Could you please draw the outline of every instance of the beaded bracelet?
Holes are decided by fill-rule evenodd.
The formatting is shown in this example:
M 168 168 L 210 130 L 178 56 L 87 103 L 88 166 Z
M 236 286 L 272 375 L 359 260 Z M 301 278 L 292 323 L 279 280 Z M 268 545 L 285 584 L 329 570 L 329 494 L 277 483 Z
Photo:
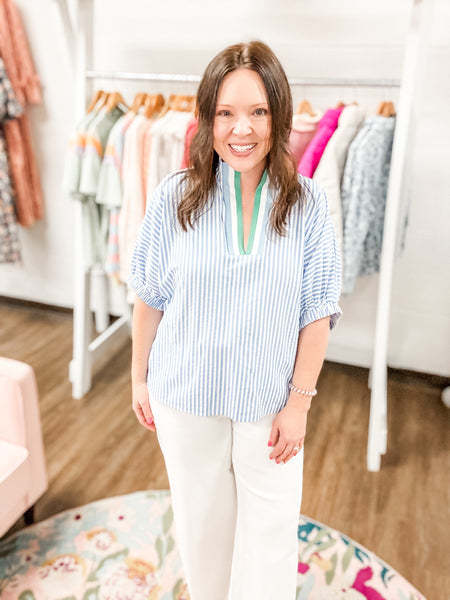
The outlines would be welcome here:
M 289 383 L 289 389 L 294 392 L 300 394 L 313 397 L 313 396 L 317 395 L 317 391 L 316 389 L 312 390 L 307 390 L 301 389 L 297 387 L 291 383 Z

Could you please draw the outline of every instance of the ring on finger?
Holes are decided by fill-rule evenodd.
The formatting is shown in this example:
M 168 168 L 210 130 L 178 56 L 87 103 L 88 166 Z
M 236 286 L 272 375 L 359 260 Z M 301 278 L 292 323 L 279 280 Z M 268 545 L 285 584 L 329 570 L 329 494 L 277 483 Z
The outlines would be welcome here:
M 293 450 L 295 454 L 299 452 L 301 448 L 299 447 L 301 446 L 294 446 Z

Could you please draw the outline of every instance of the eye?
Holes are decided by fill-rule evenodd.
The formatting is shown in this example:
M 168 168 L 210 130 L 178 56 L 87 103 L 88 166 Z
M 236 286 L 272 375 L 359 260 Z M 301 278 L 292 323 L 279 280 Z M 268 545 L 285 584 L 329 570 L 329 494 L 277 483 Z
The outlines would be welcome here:
M 220 109 L 216 114 L 216 116 L 222 117 L 226 117 L 231 116 L 231 112 L 230 111 L 225 109 Z
M 255 115 L 258 116 L 264 116 L 268 115 L 268 110 L 264 108 L 257 108 L 255 111 Z

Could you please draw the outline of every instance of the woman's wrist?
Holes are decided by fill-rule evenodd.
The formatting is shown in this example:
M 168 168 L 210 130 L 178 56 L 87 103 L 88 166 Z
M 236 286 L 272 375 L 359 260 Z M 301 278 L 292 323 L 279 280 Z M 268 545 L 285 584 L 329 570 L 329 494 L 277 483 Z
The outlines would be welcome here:
M 317 395 L 317 391 L 314 387 L 314 389 L 301 388 L 295 385 L 291 382 L 290 381 L 289 386 L 290 391 L 292 394 L 292 392 L 302 396 L 312 397 L 316 395 Z
M 131 376 L 131 380 L 132 386 L 137 386 L 142 385 L 147 383 L 147 373 L 144 374 L 140 373 L 134 373 L 132 372 Z
M 316 388 L 312 389 L 296 386 L 293 382 L 289 382 L 289 393 L 288 404 L 303 412 L 308 412 L 311 406 L 312 399 L 317 393 Z
M 287 405 L 292 407 L 302 412 L 308 412 L 311 406 L 311 402 L 312 400 L 311 396 L 300 396 L 291 391 L 287 401 Z

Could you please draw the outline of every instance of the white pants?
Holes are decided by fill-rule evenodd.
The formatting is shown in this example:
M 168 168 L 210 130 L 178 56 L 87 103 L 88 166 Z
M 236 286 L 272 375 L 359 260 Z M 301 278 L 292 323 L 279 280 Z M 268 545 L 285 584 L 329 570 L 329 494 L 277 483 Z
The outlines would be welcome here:
M 297 533 L 302 491 L 303 450 L 286 463 L 278 463 L 268 458 L 272 448 L 267 447 L 274 414 L 254 423 L 237 422 L 225 417 L 200 417 L 173 409 L 151 398 L 150 402 L 159 443 L 164 456 L 169 479 L 178 542 L 191 600 L 295 600 L 297 579 L 298 547 Z

